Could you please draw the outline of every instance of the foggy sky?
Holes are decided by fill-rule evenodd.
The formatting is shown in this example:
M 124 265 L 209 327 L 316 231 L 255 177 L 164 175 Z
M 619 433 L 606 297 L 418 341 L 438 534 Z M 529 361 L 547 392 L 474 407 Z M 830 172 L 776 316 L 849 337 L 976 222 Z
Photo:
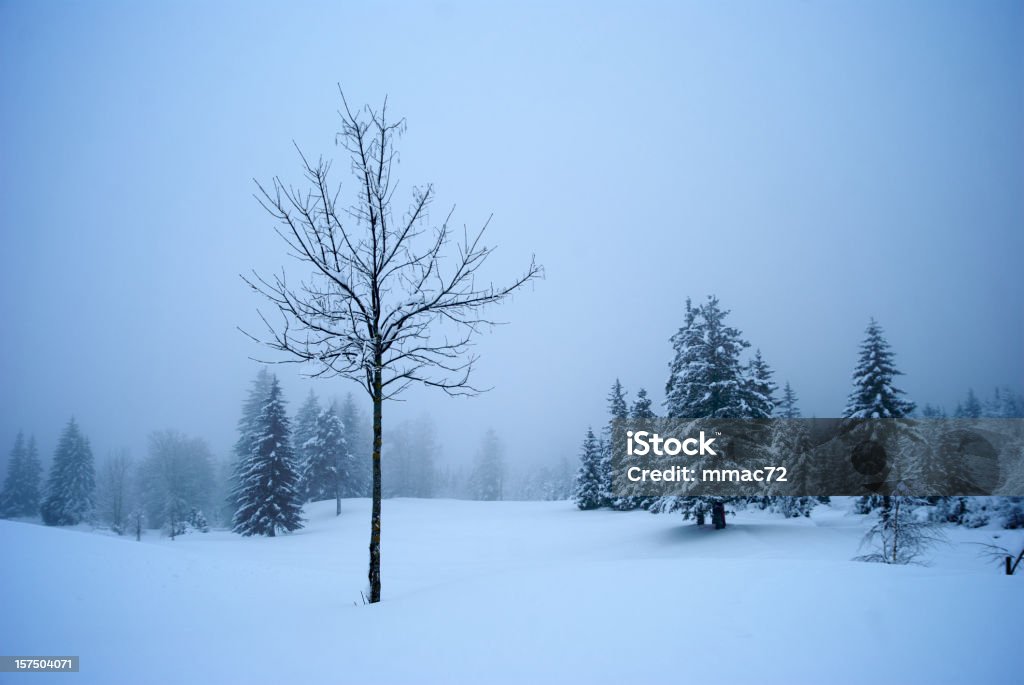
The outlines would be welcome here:
M 297 270 L 253 196 L 253 178 L 302 181 L 292 139 L 308 153 L 335 156 L 334 180 L 348 183 L 347 164 L 335 144 L 339 82 L 352 103 L 388 104 L 409 126 L 399 145 L 400 210 L 412 185 L 436 184 L 435 224 L 456 204 L 456 223 L 478 228 L 493 213 L 488 242 L 499 245 L 486 273 L 500 283 L 524 270 L 534 252 L 547 276 L 491 314 L 510 323 L 479 339 L 476 383 L 495 390 L 469 401 L 417 390 L 385 408 L 385 427 L 429 411 L 450 456 L 471 456 L 488 425 L 498 430 L 511 461 L 575 457 L 586 425 L 604 422 L 607 389 L 617 376 L 632 394 L 645 385 L 660 406 L 671 350 L 668 339 L 681 323 L 684 300 L 718 294 L 735 324 L 799 395 L 804 414 L 839 415 L 865 326 L 875 315 L 891 340 L 909 398 L 953 407 L 970 385 L 986 397 L 996 383 L 1024 384 L 1024 201 L 1024 6 L 1020 3 L 433 3 L 49 3 L 0 1 L 0 256 L 0 463 L 19 428 L 37 435 L 46 462 L 68 417 L 77 417 L 100 459 L 122 445 L 143 457 L 148 432 L 170 427 L 207 439 L 217 456 L 227 456 L 255 357 L 271 357 L 236 329 L 258 329 L 257 299 L 238 278 L 245 271 Z M 361 390 L 345 380 L 305 382 L 298 366 L 277 367 L 293 411 L 311 386 L 324 398 Z

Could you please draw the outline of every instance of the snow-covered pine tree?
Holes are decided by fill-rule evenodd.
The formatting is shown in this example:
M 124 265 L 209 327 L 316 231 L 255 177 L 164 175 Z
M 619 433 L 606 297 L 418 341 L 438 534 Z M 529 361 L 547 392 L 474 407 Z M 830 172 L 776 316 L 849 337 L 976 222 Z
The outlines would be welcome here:
M 413 497 L 428 498 L 433 497 L 436 475 L 435 461 L 439 450 L 434 424 L 428 415 L 422 415 L 412 423 L 411 428 L 414 446 L 408 466 L 409 472 L 408 494 Z
M 635 508 L 634 498 L 615 498 L 612 493 L 612 448 L 613 444 L 612 429 L 615 422 L 628 419 L 629 413 L 626 397 L 626 392 L 617 377 L 607 397 L 609 418 L 602 432 L 600 443 L 602 448 L 602 454 L 600 470 L 601 476 L 601 506 L 629 509 Z
M 576 477 L 573 499 L 579 509 L 584 510 L 598 509 L 602 504 L 603 484 L 601 470 L 601 465 L 603 454 L 597 439 L 592 429 L 588 428 L 581 450 L 580 464 Z
M 770 453 L 785 458 L 790 466 L 789 482 L 797 489 L 807 491 L 811 489 L 811 484 L 817 481 L 815 471 L 820 466 L 812 458 L 810 434 L 807 426 L 802 420 L 780 419 L 772 423 Z M 762 508 L 768 507 L 786 517 L 808 517 L 815 506 L 830 501 L 827 496 L 777 496 L 761 498 L 758 502 Z
M 262 408 L 252 427 L 252 441 L 250 454 L 239 463 L 235 493 L 236 510 L 233 522 L 233 531 L 247 536 L 256 534 L 274 537 L 279 530 L 289 532 L 302 527 L 301 498 L 298 492 L 298 475 L 291 448 L 290 422 L 286 412 L 279 382 L 274 376 L 270 376 L 269 391 Z
M 844 418 L 867 419 L 903 418 L 911 415 L 916 404 L 903 398 L 904 392 L 893 385 L 894 377 L 903 374 L 895 366 L 892 352 L 880 326 L 875 319 L 871 318 L 861 345 L 858 363 L 852 375 L 853 387 L 844 414 Z M 867 513 L 876 507 L 885 505 L 887 501 L 878 495 L 864 495 L 856 501 L 855 510 L 860 513 Z
M 193 507 L 186 518 L 186 530 L 193 530 L 201 533 L 205 533 L 209 532 L 209 524 L 202 510 Z
M 61 434 L 55 454 L 47 485 L 46 496 L 40 508 L 43 521 L 46 525 L 74 525 L 84 520 L 92 511 L 94 503 L 95 477 L 92 452 L 87 438 L 82 433 L 73 417 Z
M 1020 496 L 1004 496 L 998 498 L 997 507 L 999 521 L 1001 526 L 1006 529 L 1020 529 L 1024 528 L 1024 497 Z
M 271 375 L 265 367 L 261 367 L 252 382 L 245 400 L 243 401 L 241 415 L 237 423 L 238 437 L 233 447 L 233 458 L 228 466 L 229 476 L 225 485 L 228 495 L 225 501 L 228 525 L 233 527 L 234 515 L 237 510 L 237 502 L 234 493 L 238 486 L 237 477 L 240 465 L 250 457 L 256 423 L 268 395 L 271 382 Z
M 502 500 L 504 495 L 504 486 L 505 468 L 501 443 L 494 429 L 488 429 L 483 439 L 480 450 L 477 454 L 471 480 L 474 498 L 479 500 L 492 501 Z
M 649 422 L 655 420 L 657 416 L 653 409 L 653 403 L 645 388 L 640 388 L 629 412 L 630 419 L 636 422 Z M 655 498 L 649 497 L 617 497 L 612 500 L 611 507 L 617 510 L 629 510 L 639 508 L 648 509 Z
M 963 403 L 959 403 L 954 415 L 957 418 L 978 418 L 982 416 L 983 410 L 981 403 L 975 394 L 973 388 L 969 388 L 965 401 Z
M 657 416 L 652 407 L 653 403 L 647 392 L 644 388 L 640 388 L 637 393 L 637 396 L 630 410 L 630 415 L 633 420 L 642 421 L 656 420 Z
M 20 430 L 16 437 L 14 446 L 11 452 L 3 490 L 0 494 L 0 517 L 36 516 L 39 512 L 40 500 L 40 480 L 42 470 L 34 437 L 30 437 L 26 445 L 23 434 Z
M 687 297 L 685 305 L 684 325 L 670 338 L 674 353 L 670 366 L 669 378 L 666 383 L 666 397 L 664 404 L 668 418 L 693 418 L 696 405 L 700 397 L 696 381 L 700 370 L 698 358 L 702 334 L 697 324 L 698 309 L 693 307 L 691 299 Z
M 776 396 L 778 389 L 773 379 L 774 372 L 763 358 L 760 349 L 756 349 L 754 357 L 748 362 L 746 382 L 746 389 L 748 409 L 747 414 L 750 418 L 763 419 L 771 418 L 774 414 L 777 401 Z
M 985 403 L 984 416 L 995 418 L 1024 418 L 1024 398 L 1015 392 L 1007 385 L 995 387 L 992 399 Z
M 248 396 L 243 404 L 242 413 L 238 423 L 239 437 L 234 446 L 235 457 L 239 461 L 246 459 L 250 455 L 258 418 L 265 404 L 273 378 L 266 368 L 260 368 L 251 384 Z
M 684 324 L 671 340 L 675 354 L 670 366 L 670 375 L 666 385 L 665 407 L 669 418 L 754 418 L 759 409 L 751 405 L 751 390 L 746 367 L 741 361 L 741 354 L 749 345 L 739 330 L 725 323 L 729 311 L 721 308 L 718 298 L 712 295 L 697 309 L 687 300 Z M 695 518 L 698 525 L 703 525 L 707 512 L 712 514 L 717 527 L 724 526 L 725 505 L 736 498 L 690 496 L 661 498 L 650 507 L 655 513 L 681 511 L 685 519 Z
M 653 403 L 648 394 L 645 388 L 640 388 L 637 393 L 637 397 L 632 406 L 630 412 L 631 418 L 635 421 L 642 421 L 646 422 L 655 420 L 657 416 L 653 409 Z M 637 503 L 637 507 L 649 510 L 655 499 L 649 496 L 641 498 Z
M 317 435 L 318 421 L 323 410 L 315 393 L 311 390 L 296 413 L 294 421 L 292 434 L 295 459 L 300 475 L 299 491 L 305 502 L 313 501 L 326 498 L 322 496 L 313 496 L 314 485 L 307 480 L 306 476 L 312 472 L 310 462 L 313 456 L 313 443 Z
M 348 393 L 338 410 L 345 432 L 351 476 L 345 484 L 345 497 L 368 497 L 370 493 L 372 478 L 371 468 L 372 464 L 369 449 L 371 442 L 370 436 L 351 393 Z
M 780 401 L 778 402 L 775 415 L 780 418 L 787 419 L 801 418 L 797 395 L 792 388 L 789 381 L 786 381 Z
M 695 310 L 687 300 L 686 320 L 683 327 L 671 339 L 676 354 L 670 366 L 670 376 L 666 386 L 666 407 L 668 418 L 753 418 L 752 411 L 747 402 L 746 370 L 740 359 L 742 351 L 749 346 L 739 330 L 724 323 L 730 311 L 721 309 L 718 298 L 710 295 L 707 301 Z
M 915 407 L 914 403 L 903 398 L 904 392 L 893 385 L 894 377 L 903 374 L 895 366 L 892 352 L 879 324 L 872 317 L 866 330 L 857 365 L 852 376 L 854 388 L 849 397 L 844 414 L 845 418 L 903 418 L 911 415 Z
M 333 402 L 327 409 L 322 409 L 315 422 L 313 436 L 306 443 L 306 460 L 303 466 L 301 481 L 305 484 L 307 501 L 316 501 L 328 499 L 336 499 L 336 515 L 340 515 L 340 504 L 343 486 L 350 475 L 347 471 L 348 462 L 344 427 Z

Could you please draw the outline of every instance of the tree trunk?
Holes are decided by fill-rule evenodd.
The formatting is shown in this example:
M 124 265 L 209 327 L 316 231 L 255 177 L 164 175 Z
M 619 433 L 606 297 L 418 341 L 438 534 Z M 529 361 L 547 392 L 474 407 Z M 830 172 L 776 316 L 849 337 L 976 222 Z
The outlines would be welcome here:
M 379 353 L 373 380 L 373 442 L 372 465 L 372 501 L 369 575 L 370 593 L 370 603 L 378 603 L 381 598 L 380 560 L 381 522 L 381 458 L 382 436 L 382 373 Z
M 725 514 L 725 507 L 723 502 L 714 502 L 712 505 L 712 520 L 716 530 L 726 527 Z

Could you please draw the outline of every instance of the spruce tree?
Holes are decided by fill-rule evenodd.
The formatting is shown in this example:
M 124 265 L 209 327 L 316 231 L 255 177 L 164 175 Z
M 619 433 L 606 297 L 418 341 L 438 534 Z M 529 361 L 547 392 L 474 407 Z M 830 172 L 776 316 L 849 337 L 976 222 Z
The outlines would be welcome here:
M 973 388 L 969 388 L 966 399 L 963 403 L 958 404 L 955 414 L 955 418 L 980 418 L 984 412 L 981 404 L 974 392 Z
M 997 386 L 994 390 L 993 396 L 991 400 L 985 403 L 984 412 L 985 416 L 993 418 L 1019 418 L 1024 417 L 1024 398 L 1015 392 L 1008 386 Z
M 327 499 L 336 499 L 336 515 L 340 514 L 340 502 L 343 486 L 349 477 L 345 432 L 344 427 L 333 403 L 326 408 L 320 411 L 313 428 L 313 437 L 307 441 L 306 456 L 301 481 L 305 484 L 307 501 L 317 501 Z
M 846 418 L 868 419 L 873 418 L 903 418 L 909 416 L 915 408 L 915 404 L 903 398 L 904 392 L 893 385 L 894 377 L 903 374 L 894 365 L 893 355 L 878 323 L 872 317 L 866 330 L 865 338 L 861 346 L 859 360 L 852 377 L 854 388 L 850 395 L 844 414 Z
M 721 309 L 718 297 L 711 296 L 697 309 L 693 309 L 688 299 L 685 325 L 673 336 L 672 341 L 676 354 L 670 366 L 670 377 L 666 386 L 666 409 L 670 418 L 753 418 L 754 409 L 749 404 L 749 388 L 746 371 L 740 359 L 742 351 L 749 346 L 739 330 L 724 323 L 730 311 Z
M 849 397 L 843 417 L 858 419 L 876 419 L 903 418 L 908 416 L 915 410 L 915 404 L 903 398 L 904 392 L 893 385 L 894 376 L 903 374 L 895 366 L 892 352 L 879 324 L 871 317 L 861 345 L 859 359 L 852 376 L 854 388 Z M 855 510 L 859 513 L 868 513 L 879 506 L 883 507 L 882 517 L 887 516 L 892 503 L 892 498 L 875 495 L 864 495 L 855 502 Z
M 490 501 L 502 500 L 504 496 L 504 486 L 505 468 L 501 443 L 494 429 L 488 429 L 476 458 L 473 472 L 471 476 L 471 485 L 475 499 Z
M 773 379 L 774 373 L 762 356 L 760 349 L 756 349 L 754 357 L 748 363 L 746 388 L 747 396 L 746 401 L 748 408 L 746 413 L 750 418 L 763 419 L 771 418 L 774 413 L 777 400 L 775 396 L 778 389 Z
M 83 435 L 73 417 L 62 432 L 56 451 L 47 484 L 46 496 L 41 506 L 42 520 L 47 525 L 75 525 L 81 522 L 91 513 L 94 504 L 95 476 L 92 451 L 87 438 Z
M 640 388 L 637 393 L 637 396 L 630 410 L 630 417 L 633 421 L 642 422 L 649 422 L 655 420 L 657 416 L 653 409 L 653 403 L 645 388 Z M 656 498 L 648 496 L 649 497 L 631 498 L 628 508 L 636 508 L 649 509 Z M 617 501 L 617 509 L 627 508 L 621 501 Z
M 230 464 L 229 475 L 226 485 L 228 495 L 225 502 L 229 514 L 227 518 L 229 525 L 233 527 L 234 515 L 237 510 L 237 503 L 234 493 L 238 486 L 237 476 L 242 463 L 248 460 L 252 449 L 257 420 L 262 410 L 269 392 L 272 377 L 265 367 L 261 367 L 252 381 L 246 398 L 243 402 L 241 415 L 237 423 L 238 437 L 233 447 L 233 459 Z
M 313 471 L 310 463 L 314 456 L 313 452 L 314 442 L 317 436 L 318 421 L 323 410 L 317 397 L 311 389 L 309 394 L 295 415 L 293 435 L 293 448 L 300 475 L 299 491 L 305 502 L 326 498 L 322 496 L 314 496 L 315 486 L 305 477 Z
M 253 439 L 257 429 L 257 421 L 267 399 L 272 381 L 272 375 L 264 368 L 260 368 L 251 384 L 250 392 L 243 404 L 242 414 L 238 422 L 239 437 L 234 447 L 235 458 L 240 461 L 248 458 L 252 449 Z
M 777 406 L 776 414 L 779 418 L 790 419 L 800 418 L 801 414 L 798 405 L 798 399 L 795 392 L 788 381 L 785 384 L 781 398 Z
M 348 393 L 338 410 L 345 432 L 351 475 L 345 485 L 346 497 L 367 497 L 371 494 L 372 478 L 371 469 L 372 465 L 371 456 L 364 448 L 372 442 L 351 393 Z
M 34 437 L 30 437 L 26 446 L 23 433 L 19 431 L 12 449 L 3 490 L 0 494 L 0 517 L 10 517 L 33 516 L 39 514 L 40 496 L 39 487 L 42 468 L 40 464 Z
M 633 508 L 632 498 L 617 501 L 612 494 L 612 456 L 611 452 L 613 443 L 612 430 L 615 422 L 628 419 L 629 414 L 625 390 L 617 378 L 611 388 L 607 398 L 609 417 L 608 422 L 603 430 L 600 442 L 602 455 L 600 468 L 601 478 L 601 506 L 607 506 Z
M 258 534 L 273 537 L 279 531 L 289 532 L 302 527 L 301 498 L 298 492 L 298 475 L 291 446 L 290 422 L 286 412 L 279 382 L 271 375 L 268 394 L 261 410 L 251 428 L 251 449 L 247 457 L 238 464 L 237 485 L 235 491 L 236 510 L 233 521 L 233 531 L 246 536 Z
M 741 354 L 749 345 L 740 330 L 725 324 L 729 311 L 722 309 L 716 296 L 709 296 L 707 301 L 697 308 L 687 299 L 684 324 L 671 340 L 675 354 L 670 365 L 670 374 L 667 382 L 665 407 L 669 418 L 763 418 L 769 399 L 760 391 L 755 391 L 749 373 L 750 366 L 741 363 Z M 725 526 L 725 505 L 735 498 L 689 496 L 661 498 L 651 505 L 651 510 L 657 512 L 681 511 L 686 519 L 695 518 L 698 525 L 703 525 L 706 514 L 710 513 L 717 529 Z M 770 375 L 765 364 L 758 382 L 772 387 Z
M 649 397 L 647 392 L 644 388 L 640 388 L 637 393 L 637 396 L 630 410 L 630 417 L 635 421 L 650 421 L 658 418 L 652 408 L 653 403 Z
M 634 401 L 628 413 L 628 417 L 634 422 L 650 422 L 657 418 L 652 408 L 652 401 L 644 388 L 640 388 Z M 640 508 L 648 508 L 653 499 L 649 497 L 635 497 L 631 496 L 619 497 L 612 496 L 610 504 L 612 508 L 618 510 L 630 510 Z M 609 438 L 607 447 L 610 451 L 612 442 Z M 609 483 L 609 492 L 611 489 L 611 483 Z M 616 403 L 615 408 L 620 409 Z
M 603 455 L 597 439 L 592 430 L 588 428 L 581 450 L 580 465 L 576 477 L 573 499 L 580 510 L 589 510 L 598 508 L 602 505 L 603 491 L 603 480 L 601 470 Z

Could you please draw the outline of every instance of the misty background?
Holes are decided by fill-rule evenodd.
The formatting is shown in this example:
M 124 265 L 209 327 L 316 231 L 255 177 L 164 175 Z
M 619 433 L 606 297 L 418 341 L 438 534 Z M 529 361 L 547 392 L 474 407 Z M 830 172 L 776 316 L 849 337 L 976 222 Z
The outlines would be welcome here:
M 339 82 L 352 104 L 382 105 L 407 120 L 395 207 L 404 207 L 412 185 L 436 184 L 435 224 L 456 204 L 455 223 L 473 230 L 494 214 L 486 242 L 499 245 L 484 274 L 502 283 L 522 271 L 535 253 L 547 277 L 490 314 L 509 323 L 478 339 L 475 383 L 494 390 L 469 400 L 417 388 L 385 407 L 385 433 L 403 419 L 432 416 L 444 461 L 466 462 L 489 426 L 497 430 L 510 465 L 575 458 L 584 429 L 604 421 L 607 390 L 617 376 L 631 393 L 645 386 L 660 409 L 671 351 L 668 339 L 682 323 L 684 300 L 715 293 L 782 382 L 791 381 L 805 415 L 841 415 L 865 325 L 874 315 L 886 330 L 909 398 L 952 408 L 970 386 L 985 397 L 995 385 L 1024 383 L 1024 126 L 1024 5 L 1017 3 L 635 3 L 483 4 L 473 3 L 37 3 L 0 1 L 0 256 L 0 465 L 19 429 L 36 435 L 45 464 L 67 419 L 75 415 L 99 460 L 120 447 L 142 458 L 153 430 L 172 428 L 206 439 L 215 457 L 227 459 L 244 397 L 259 365 L 249 358 L 276 359 L 236 329 L 261 332 L 256 307 L 271 311 L 238 278 L 247 271 L 301 273 L 253 196 L 253 178 L 303 181 L 293 140 L 309 155 L 335 157 L 334 180 L 351 187 L 347 161 L 335 145 Z M 301 366 L 277 366 L 292 412 L 312 387 L 323 399 L 353 393 L 365 413 L 370 401 L 359 387 L 341 380 L 306 381 Z

